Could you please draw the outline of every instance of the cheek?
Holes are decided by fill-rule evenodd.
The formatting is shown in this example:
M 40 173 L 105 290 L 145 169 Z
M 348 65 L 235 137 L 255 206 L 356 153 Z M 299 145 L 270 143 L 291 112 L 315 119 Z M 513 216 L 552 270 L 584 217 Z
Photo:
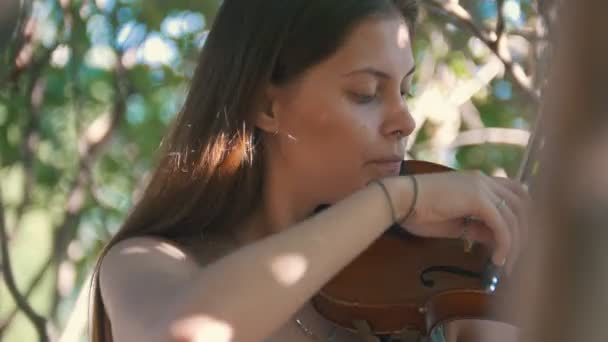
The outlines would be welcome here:
M 299 142 L 299 148 L 338 159 L 342 157 L 360 157 L 365 154 L 365 150 L 373 140 L 374 132 L 377 125 L 372 114 L 366 113 L 352 105 L 345 100 L 335 96 L 331 98 L 319 98 L 315 101 L 307 101 L 293 110 L 293 120 L 290 128 L 294 136 Z
M 328 189 L 335 193 L 353 190 L 364 183 L 368 176 L 364 174 L 363 165 L 374 140 L 378 125 L 372 113 L 366 112 L 342 99 L 335 97 L 331 99 L 319 97 L 317 101 L 305 101 L 298 107 L 293 109 L 289 127 L 294 139 L 284 139 L 284 153 L 290 160 L 290 164 L 297 167 L 300 176 L 325 185 L 330 184 Z

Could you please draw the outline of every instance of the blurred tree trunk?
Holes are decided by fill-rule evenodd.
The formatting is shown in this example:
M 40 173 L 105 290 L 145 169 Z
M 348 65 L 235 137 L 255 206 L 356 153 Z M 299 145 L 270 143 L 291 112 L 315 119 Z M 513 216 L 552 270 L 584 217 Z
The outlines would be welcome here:
M 542 157 L 535 217 L 530 244 L 530 257 L 527 261 L 523 291 L 518 307 L 521 315 L 525 317 L 524 341 L 580 341 L 591 342 L 608 340 L 608 332 L 605 328 L 605 319 L 608 315 L 608 250 L 604 244 L 608 239 L 608 143 L 608 103 L 604 90 L 604 83 L 608 74 L 608 48 L 605 43 L 605 31 L 603 21 L 608 10 L 608 3 L 601 1 L 580 0 L 564 3 L 559 15 L 559 27 L 553 24 L 555 43 L 551 72 L 543 103 L 543 114 L 546 126 L 546 139 Z M 541 7 L 549 5 L 550 1 L 540 1 Z
M 7 47 L 14 32 L 18 23 L 19 16 L 18 14 L 21 6 L 19 0 L 2 0 L 0 3 L 0 52 L 4 51 Z

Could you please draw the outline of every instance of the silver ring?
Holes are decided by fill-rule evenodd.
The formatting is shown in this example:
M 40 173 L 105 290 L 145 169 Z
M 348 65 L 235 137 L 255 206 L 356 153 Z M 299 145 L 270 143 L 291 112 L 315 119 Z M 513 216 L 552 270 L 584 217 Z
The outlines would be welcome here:
M 468 232 L 468 228 L 469 227 L 465 226 L 464 225 L 462 233 L 460 235 L 459 239 L 464 240 L 462 241 L 466 240 L 466 236 Z
M 472 223 L 473 219 L 471 216 L 467 216 L 463 218 L 462 224 L 463 226 L 463 230 L 459 237 L 459 239 L 463 240 L 464 241 L 466 240 L 466 236 L 468 232 L 468 226 Z
M 472 223 L 473 219 L 471 216 L 468 216 L 464 218 L 463 223 L 463 230 L 459 238 L 461 240 L 464 242 L 464 249 L 465 253 L 470 253 L 473 247 L 474 243 L 474 241 L 468 238 L 467 237 L 469 226 Z

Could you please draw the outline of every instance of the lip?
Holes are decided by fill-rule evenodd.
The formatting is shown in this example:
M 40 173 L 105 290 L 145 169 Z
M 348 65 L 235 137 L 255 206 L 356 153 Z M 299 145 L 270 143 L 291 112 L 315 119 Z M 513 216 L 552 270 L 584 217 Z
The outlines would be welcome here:
M 371 161 L 371 164 L 380 171 L 383 175 L 388 176 L 398 176 L 400 173 L 401 167 L 403 160 L 401 159 L 387 159 L 383 160 L 377 160 Z

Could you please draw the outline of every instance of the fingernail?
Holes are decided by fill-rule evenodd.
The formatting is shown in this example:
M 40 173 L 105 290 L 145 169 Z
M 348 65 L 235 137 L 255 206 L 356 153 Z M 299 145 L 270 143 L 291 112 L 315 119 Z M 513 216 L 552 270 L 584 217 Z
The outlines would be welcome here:
M 503 267 L 504 265 L 505 267 L 506 262 L 506 258 L 501 259 L 503 260 L 499 260 L 499 263 L 498 261 L 497 266 Z

